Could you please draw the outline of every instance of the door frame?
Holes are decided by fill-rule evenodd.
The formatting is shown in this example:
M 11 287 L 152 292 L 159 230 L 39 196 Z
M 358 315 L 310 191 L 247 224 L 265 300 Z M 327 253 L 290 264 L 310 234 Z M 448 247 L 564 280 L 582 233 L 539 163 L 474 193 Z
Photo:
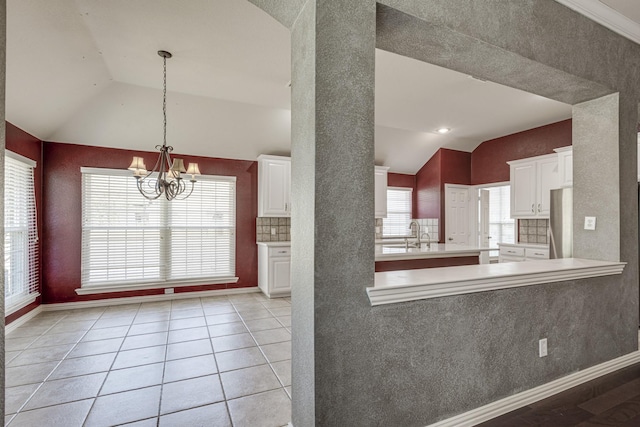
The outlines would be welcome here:
M 472 228 L 470 228 L 470 232 L 472 232 L 475 237 L 476 244 L 480 245 L 479 224 L 479 213 L 480 189 L 495 187 L 499 187 L 508 185 L 512 185 L 510 181 L 504 181 L 500 182 L 491 183 L 483 184 L 479 184 L 471 186 L 474 194 L 469 197 L 475 202 L 469 202 L 473 205 L 470 209 L 470 213 L 473 214 L 473 218 L 470 220 Z

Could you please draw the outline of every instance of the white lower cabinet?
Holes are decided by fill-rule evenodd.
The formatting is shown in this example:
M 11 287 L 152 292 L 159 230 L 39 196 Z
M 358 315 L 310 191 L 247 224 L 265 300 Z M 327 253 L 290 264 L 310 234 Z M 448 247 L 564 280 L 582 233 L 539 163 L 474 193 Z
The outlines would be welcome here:
M 545 259 L 549 259 L 549 251 L 548 247 L 541 245 L 513 244 L 499 243 L 499 263 L 510 262 L 518 262 L 531 261 Z
M 284 244 L 281 242 L 271 244 L 264 242 L 258 244 L 258 285 L 262 292 L 270 298 L 277 297 L 289 296 L 291 292 L 291 251 L 290 244 Z

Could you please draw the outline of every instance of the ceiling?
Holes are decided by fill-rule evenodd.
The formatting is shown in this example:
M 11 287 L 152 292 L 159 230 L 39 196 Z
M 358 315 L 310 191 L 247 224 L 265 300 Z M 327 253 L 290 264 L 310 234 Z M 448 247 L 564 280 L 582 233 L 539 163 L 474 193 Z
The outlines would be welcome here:
M 177 153 L 216 157 L 256 160 L 259 154 L 290 154 L 290 32 L 248 1 L 230 0 L 55 0 L 7 0 L 7 55 L 6 120 L 45 141 L 152 151 L 162 140 L 162 60 L 156 52 L 164 48 L 174 56 L 167 61 L 167 139 Z M 416 173 L 440 146 L 470 152 L 483 141 L 569 118 L 572 110 L 568 105 L 506 87 L 380 50 L 376 54 L 376 162 L 400 173 Z M 637 1 L 602 0 L 638 21 L 640 8 Z M 453 129 L 444 136 L 435 131 L 442 126 Z

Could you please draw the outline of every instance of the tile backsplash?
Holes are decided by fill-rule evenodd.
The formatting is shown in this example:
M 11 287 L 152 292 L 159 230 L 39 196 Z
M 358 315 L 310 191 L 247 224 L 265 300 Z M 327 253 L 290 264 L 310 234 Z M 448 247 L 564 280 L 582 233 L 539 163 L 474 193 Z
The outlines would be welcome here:
M 259 242 L 282 241 L 290 241 L 291 218 L 281 217 L 258 217 L 256 220 L 256 241 Z
M 421 234 L 428 233 L 431 241 L 439 241 L 438 228 L 439 218 L 429 218 L 427 219 L 414 219 L 420 224 Z M 375 239 L 383 239 L 383 235 L 382 231 L 383 227 L 383 219 L 377 218 L 375 221 Z M 416 230 L 412 229 L 411 235 L 415 237 Z M 426 239 L 426 236 L 423 237 Z
M 548 244 L 548 234 L 549 220 L 545 219 L 522 219 L 518 221 L 519 233 L 519 237 L 518 241 L 521 243 L 529 243 Z

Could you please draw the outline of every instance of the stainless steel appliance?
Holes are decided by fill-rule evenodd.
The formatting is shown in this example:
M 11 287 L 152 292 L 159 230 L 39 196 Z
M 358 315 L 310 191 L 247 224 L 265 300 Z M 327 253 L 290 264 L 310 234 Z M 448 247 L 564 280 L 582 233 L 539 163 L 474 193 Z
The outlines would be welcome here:
M 564 188 L 562 189 L 551 190 L 550 195 L 550 247 L 549 256 L 551 259 L 572 257 L 573 235 L 573 188 Z

